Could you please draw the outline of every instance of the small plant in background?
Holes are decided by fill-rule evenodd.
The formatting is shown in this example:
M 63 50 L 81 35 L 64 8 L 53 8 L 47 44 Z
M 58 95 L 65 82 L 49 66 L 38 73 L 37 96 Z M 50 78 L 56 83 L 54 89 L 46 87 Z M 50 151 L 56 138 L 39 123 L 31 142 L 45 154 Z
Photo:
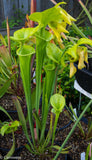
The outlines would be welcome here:
M 83 5 L 85 4 L 80 0 L 79 0 L 79 4 L 80 4 L 88 19 L 90 23 L 89 27 L 86 25 L 86 31 L 83 32 L 86 33 L 90 40 L 91 38 L 92 40 L 91 36 L 91 32 L 90 34 L 91 30 L 91 26 L 90 25 L 92 25 L 92 18 L 91 14 L 90 9 L 88 10 L 86 6 L 87 5 Z M 89 48 L 91 51 L 92 54 L 92 47 Z
M 8 158 L 9 160 L 9 156 L 10 158 L 13 154 L 15 150 L 15 138 L 14 133 L 18 128 L 21 124 L 20 123 L 20 122 L 16 120 L 14 122 L 13 120 L 6 110 L 0 106 L 0 111 L 2 111 L 8 116 L 9 120 L 9 122 L 0 122 L 0 133 L 3 137 L 6 133 L 7 134 L 11 133 L 13 138 L 13 144 L 10 150 L 4 158 L 4 160 L 6 160 Z
M 92 118 L 91 118 L 89 119 L 88 120 L 88 125 L 87 132 L 85 133 L 82 126 L 81 122 L 77 123 L 79 124 L 77 125 L 80 131 L 82 136 L 87 140 L 92 139 Z M 67 111 L 66 109 L 65 113 L 74 123 L 78 120 L 77 112 L 76 114 L 75 112 L 71 103 L 70 103 L 68 108 L 66 105 Z
M 7 39 L 8 43 L 8 46 L 5 39 L 0 33 L 0 40 L 1 44 L 0 49 L 0 99 L 6 92 L 8 93 L 18 95 L 23 94 L 23 89 L 22 84 L 19 73 L 18 64 L 16 60 L 18 60 L 12 56 L 11 51 L 12 48 L 11 48 L 9 39 L 8 37 L 8 40 Z M 9 37 L 9 30 L 8 21 L 7 23 L 7 27 L 8 25 L 7 30 L 8 31 L 7 34 L 8 36 Z
M 81 37 L 86 37 L 86 36 L 90 38 L 91 40 L 91 33 L 90 35 L 91 31 L 92 18 L 91 13 L 92 9 L 91 6 L 91 2 L 88 1 L 90 0 L 87 0 L 85 4 L 80 0 L 78 0 L 78 1 L 81 6 L 83 10 L 82 11 L 79 15 L 77 19 L 78 20 L 79 19 L 81 24 L 82 20 L 81 19 L 81 15 L 83 15 L 83 23 L 85 20 L 84 18 L 87 17 L 86 19 L 90 20 L 89 21 L 87 25 L 85 21 L 85 28 L 83 25 L 82 28 L 80 23 L 78 28 L 74 22 L 72 25 L 73 28 L 76 32 L 77 30 L 77 34 L 78 32 Z M 89 8 L 87 8 L 87 4 L 90 3 Z M 91 49 L 92 51 L 92 48 Z

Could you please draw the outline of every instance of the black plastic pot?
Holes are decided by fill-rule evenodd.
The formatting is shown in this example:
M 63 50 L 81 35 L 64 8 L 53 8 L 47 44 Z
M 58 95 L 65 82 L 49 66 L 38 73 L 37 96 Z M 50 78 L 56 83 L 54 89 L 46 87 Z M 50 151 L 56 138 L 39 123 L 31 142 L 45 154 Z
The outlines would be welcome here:
M 68 154 L 65 155 L 65 160 L 75 160 Z
M 86 91 L 90 93 L 92 93 L 92 58 L 89 58 L 88 61 L 89 62 L 88 65 L 86 64 L 85 63 L 86 67 L 87 68 L 80 69 L 82 70 L 78 69 L 78 67 L 77 63 L 74 64 L 77 69 L 77 71 L 75 75 L 77 81 L 80 86 Z
M 3 122 L 9 120 L 9 118 L 4 112 L 0 110 L 0 120 Z M 14 114 L 18 112 L 16 110 L 14 111 L 10 110 L 12 111 L 7 111 L 13 119 L 16 119 L 16 114 Z

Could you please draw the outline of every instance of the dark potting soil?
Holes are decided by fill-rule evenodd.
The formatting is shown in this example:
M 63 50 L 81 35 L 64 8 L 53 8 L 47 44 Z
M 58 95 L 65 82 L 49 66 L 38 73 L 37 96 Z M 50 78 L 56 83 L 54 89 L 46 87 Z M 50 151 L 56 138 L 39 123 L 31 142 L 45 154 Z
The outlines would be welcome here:
M 69 157 L 70 155 L 71 159 L 67 158 L 66 160 L 70 160 L 72 159 L 75 160 L 80 160 L 80 155 L 82 152 L 86 152 L 87 147 L 90 141 L 91 143 L 92 141 L 92 139 L 88 140 L 82 136 L 82 135 L 78 127 L 77 126 L 74 132 L 70 138 L 65 146 L 65 147 L 69 147 L 70 145 L 69 153 Z M 20 148 L 21 149 L 16 151 L 17 155 L 15 153 L 13 156 L 18 158 L 22 160 L 51 160 L 55 155 L 56 154 L 48 155 L 48 152 L 45 153 L 45 156 L 41 157 L 32 155 L 24 146 L 25 143 L 27 143 L 26 137 L 25 136 L 20 126 L 17 132 L 15 132 L 15 134 L 16 148 Z M 59 130 L 56 132 L 55 145 L 59 145 L 61 146 L 63 142 L 69 133 L 72 128 L 74 124 L 75 123 L 70 123 L 70 119 L 62 112 L 60 115 L 57 128 Z M 16 111 L 16 109 L 12 101 L 12 95 L 7 94 L 1 98 L 0 101 L 0 106 L 1 106 L 8 110 L 12 111 L 12 110 Z M 12 134 L 7 134 L 9 135 L 1 136 L 0 134 L 0 148 L 5 148 L 3 149 L 11 148 L 13 141 Z M 83 122 L 80 123 L 82 124 L 85 134 L 87 134 L 88 130 L 88 125 Z M 0 150 L 0 157 L 2 157 L 2 160 L 5 155 L 6 155 L 7 151 L 8 150 Z M 58 158 L 58 160 L 65 160 L 66 154 L 65 156 L 63 153 L 62 155 L 61 153 Z M 12 115 L 13 120 L 18 119 L 17 112 L 14 112 Z M 23 97 L 21 103 L 22 103 L 22 107 L 25 108 L 25 100 Z M 48 129 L 49 127 L 50 115 L 48 115 L 47 128 Z M 1 117 L 1 113 L 0 115 Z M 68 124 L 70 125 L 67 125 Z M 64 127 L 65 126 L 67 127 Z

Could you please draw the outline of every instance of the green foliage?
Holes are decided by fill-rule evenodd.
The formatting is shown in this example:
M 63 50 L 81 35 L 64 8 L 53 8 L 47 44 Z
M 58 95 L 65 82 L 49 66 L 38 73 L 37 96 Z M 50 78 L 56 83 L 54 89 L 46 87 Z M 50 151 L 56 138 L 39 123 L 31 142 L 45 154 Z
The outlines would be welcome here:
M 91 104 L 90 108 L 87 109 L 87 113 L 88 115 L 92 115 L 92 106 Z M 84 103 L 81 107 L 81 111 L 83 111 L 85 107 L 85 105 Z M 88 98 L 87 101 L 89 100 Z
M 89 11 L 86 7 L 81 0 L 79 2 L 79 3 L 86 14 L 91 24 L 92 24 L 92 19 L 91 15 Z
M 19 81 L 21 82 L 18 82 L 19 72 L 18 70 L 17 57 L 16 57 L 14 52 L 15 52 L 14 50 L 16 50 L 18 46 L 17 45 L 15 49 L 14 48 L 12 45 L 13 49 L 14 49 L 12 54 L 14 53 L 14 56 L 10 55 L 9 50 L 7 46 L 7 40 L 6 42 L 7 37 L 4 38 L 1 34 L 0 36 L 1 43 L 2 45 L 0 47 L 0 97 L 2 97 L 6 92 L 8 93 L 15 94 L 19 95 L 17 94 L 23 94 L 23 90 L 21 80 Z M 17 85 L 18 84 L 16 83 L 20 83 L 20 87 L 19 88 L 19 84 Z
M 21 74 L 21 78 L 22 78 L 25 95 L 27 107 L 28 114 L 28 118 L 32 141 L 30 140 L 27 128 L 26 120 L 23 114 L 21 106 L 17 98 L 14 98 L 14 102 L 16 106 L 21 124 L 26 137 L 29 143 L 26 147 L 30 152 L 39 155 L 43 155 L 46 151 L 53 152 L 52 147 L 53 149 L 56 128 L 60 112 L 62 112 L 65 105 L 65 99 L 60 93 L 56 93 L 56 88 L 57 76 L 60 71 L 60 67 L 66 67 L 66 62 L 67 60 L 72 63 L 76 61 L 80 61 L 80 62 L 84 63 L 86 50 L 82 45 L 85 43 L 92 44 L 92 41 L 88 39 L 82 39 L 77 42 L 71 45 L 65 46 L 64 45 L 61 39 L 61 32 L 63 38 L 66 37 L 64 33 L 68 33 L 67 28 L 66 30 L 67 25 L 71 25 L 75 19 L 69 15 L 66 11 L 58 6 L 61 4 L 65 4 L 63 1 L 55 6 L 42 12 L 37 12 L 30 15 L 29 18 L 30 20 L 38 22 L 37 26 L 33 28 L 23 28 L 19 30 L 14 32 L 14 36 L 10 37 L 10 39 L 18 42 L 18 48 L 16 52 L 18 56 Z M 35 111 L 33 112 L 32 98 L 31 85 L 31 61 L 33 54 L 36 54 L 36 92 L 34 98 L 35 104 L 34 109 Z M 50 128 L 46 137 L 45 136 L 45 131 L 48 114 L 50 110 L 50 104 L 53 108 L 51 111 L 50 124 Z M 91 100 L 83 112 L 70 132 L 64 143 L 66 143 L 69 137 L 72 133 L 77 124 L 85 112 L 92 102 Z M 36 121 L 36 125 L 37 139 L 35 139 L 33 124 L 34 117 Z M 41 118 L 38 113 L 39 110 L 41 93 L 42 95 L 42 103 Z M 41 84 L 41 78 L 42 70 L 44 70 L 44 78 Z M 62 151 L 64 144 L 60 147 L 55 146 L 56 149 Z M 50 26 L 48 30 L 46 29 L 47 25 Z M 81 55 L 85 56 L 82 61 Z M 81 54 L 82 48 L 83 50 L 83 54 Z M 73 75 L 75 73 L 72 69 Z
M 77 125 L 81 132 L 83 137 L 87 140 L 92 138 L 92 119 L 90 119 L 92 118 L 88 119 L 88 124 L 87 133 L 84 132 L 83 127 L 80 121 L 78 124 L 79 125 Z M 69 108 L 67 106 L 68 113 L 66 110 L 67 117 L 68 115 L 73 122 L 74 122 L 78 120 L 78 117 L 75 113 L 73 109 L 73 107 L 70 103 Z M 85 105 L 85 107 L 84 110 L 86 107 Z M 88 109 L 89 109 L 89 108 L 88 107 Z
M 84 27 L 86 28 L 82 28 L 83 32 L 86 36 L 92 36 L 92 28 L 89 26 Z
M 67 106 L 69 102 L 72 102 L 73 106 L 74 106 L 78 107 L 79 97 L 79 92 L 78 91 L 74 89 L 74 83 L 75 77 L 73 76 L 70 80 L 69 76 L 70 68 L 69 64 L 66 64 L 66 67 L 62 68 L 64 67 L 59 68 L 62 70 L 60 71 L 62 72 L 58 73 L 57 82 L 57 88 L 58 92 L 61 92 L 63 96 L 64 95 L 66 98 L 66 100 Z
M 16 52 L 16 51 L 19 46 L 19 43 L 16 41 L 11 41 L 11 56 L 15 59 L 17 60 L 18 55 L 17 57 Z M 8 46 L 8 39 L 7 35 L 3 37 L 5 38 L 4 39 L 6 43 L 6 46 Z M 2 46 L 2 43 L 1 44 Z M 12 60 L 13 60 L 13 59 L 12 58 Z
M 22 25 L 24 20 L 25 20 L 25 15 L 27 14 L 23 13 L 24 12 L 20 10 L 22 9 L 16 9 L 14 13 L 15 16 L 12 16 L 10 20 L 9 18 L 9 27 L 11 28 L 16 27 Z M 2 23 L 1 27 L 0 28 L 6 28 L 6 21 L 5 19 Z
M 12 133 L 13 137 L 13 144 L 11 148 L 4 158 L 4 160 L 7 160 L 7 157 L 9 159 L 13 154 L 15 150 L 15 140 L 14 131 L 16 127 L 16 130 L 19 125 L 21 123 L 17 121 L 13 122 L 13 120 L 6 110 L 2 107 L 0 105 L 0 110 L 4 112 L 9 118 L 11 121 L 11 124 L 13 124 L 11 128 L 11 126 L 9 126 L 10 122 L 9 123 L 7 122 L 2 122 L 4 123 L 0 122 L 0 134 L 4 135 L 4 134 L 8 133 Z M 7 133 L 7 131 L 8 131 L 8 132 Z
M 12 132 L 17 130 L 20 125 L 20 122 L 16 120 L 17 121 L 9 122 L 4 122 L 4 124 L 0 129 L 0 133 L 3 137 L 5 134 L 8 134 Z

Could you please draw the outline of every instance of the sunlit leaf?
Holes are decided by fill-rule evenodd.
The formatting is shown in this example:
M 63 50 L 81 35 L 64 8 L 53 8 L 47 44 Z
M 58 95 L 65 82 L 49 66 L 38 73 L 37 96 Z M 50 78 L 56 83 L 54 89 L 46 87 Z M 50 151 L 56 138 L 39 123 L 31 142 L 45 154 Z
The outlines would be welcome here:
M 48 41 L 52 40 L 53 38 L 53 34 L 52 34 L 46 30 L 44 29 L 42 29 L 40 33 L 39 31 L 34 35 L 37 37 L 43 40 Z
M 84 61 L 88 63 L 87 49 L 86 47 L 78 47 L 77 51 L 79 56 L 78 68 L 81 69 L 85 67 Z
M 25 44 L 26 45 L 24 45 L 20 48 L 17 50 L 17 54 L 20 56 L 26 56 L 31 55 L 35 53 L 35 49 L 34 48 L 30 46 Z
M 23 83 L 24 90 L 26 99 L 28 114 L 28 118 L 31 132 L 32 138 L 33 142 L 34 140 L 34 135 L 33 126 L 32 111 L 32 107 L 31 102 L 32 104 L 31 99 L 31 62 L 32 54 L 36 53 L 35 52 L 35 49 L 32 47 L 28 45 L 23 45 L 22 47 L 17 50 L 17 53 L 19 57 L 20 67 L 21 75 Z
M 60 50 L 56 45 L 52 43 L 48 43 L 46 49 L 47 56 L 56 63 L 60 63 L 62 54 L 61 48 Z
M 12 131 L 16 131 L 19 126 L 20 126 L 20 122 L 16 120 L 12 122 L 8 122 L 1 127 L 0 132 L 1 135 L 4 136 L 4 134 L 12 133 Z
M 79 45 L 75 44 L 73 46 L 68 49 L 67 48 L 66 55 L 67 53 L 70 57 L 70 61 L 74 62 L 78 60 L 78 59 L 77 46 Z
M 71 18 L 71 16 L 69 16 L 65 10 L 60 8 L 59 5 L 63 4 L 67 4 L 65 2 L 61 2 L 59 3 L 55 6 L 42 12 L 37 12 L 30 15 L 29 18 L 30 19 L 33 21 L 35 21 L 44 26 L 45 27 L 48 23 L 52 22 L 61 23 L 63 19 L 64 21 L 66 18 L 66 24 L 68 21 L 68 24 L 71 24 L 70 21 L 74 21 L 76 19 Z
M 64 149 L 60 152 L 63 154 L 66 154 L 70 152 L 68 150 L 72 147 L 70 146 L 66 148 L 62 148 Z M 58 151 L 60 148 L 60 147 L 61 146 L 55 145 L 51 147 L 55 149 Z
M 78 45 L 87 44 L 92 46 L 92 40 L 87 38 L 83 38 L 79 39 L 77 43 Z
M 61 34 L 59 33 L 65 32 L 63 33 L 68 33 L 68 32 L 63 25 L 55 22 L 51 22 L 50 21 L 49 26 L 52 30 L 59 41 L 60 41 L 61 37 Z
M 70 66 L 70 78 L 75 74 L 77 70 L 73 63 L 71 61 Z
M 11 36 L 10 39 L 18 41 L 22 41 L 26 40 L 31 36 L 38 31 L 39 27 L 38 25 L 37 27 L 33 28 L 23 28 L 18 30 L 14 32 L 14 36 Z

